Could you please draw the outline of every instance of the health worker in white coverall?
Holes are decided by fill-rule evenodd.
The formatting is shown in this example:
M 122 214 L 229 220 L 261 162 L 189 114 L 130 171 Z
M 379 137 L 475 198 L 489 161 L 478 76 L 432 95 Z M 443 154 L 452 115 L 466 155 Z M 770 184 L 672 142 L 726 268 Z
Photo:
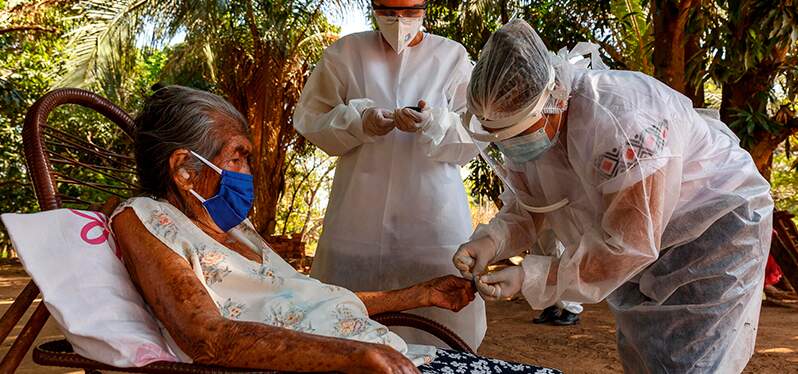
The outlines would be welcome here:
M 507 298 L 521 292 L 532 307 L 540 310 L 561 300 L 594 304 L 606 298 L 616 319 L 619 355 L 627 373 L 733 373 L 742 371 L 753 352 L 760 309 L 765 265 L 770 245 L 773 203 L 766 180 L 759 174 L 751 158 L 724 123 L 695 111 L 690 100 L 661 82 L 639 72 L 605 70 L 597 55 L 579 60 L 592 47 L 583 42 L 570 52 L 550 53 L 535 31 L 525 21 L 513 20 L 490 37 L 473 71 L 468 92 L 468 111 L 479 120 L 469 129 L 474 139 L 492 144 L 482 152 L 505 182 L 504 206 L 491 222 L 478 228 L 452 259 L 465 276 L 477 275 L 477 286 L 484 297 Z M 536 240 L 537 228 L 549 226 L 566 249 L 561 257 L 528 255 L 521 264 L 485 274 L 487 265 L 519 253 Z M 592 70 L 580 65 L 589 61 Z
M 310 275 L 324 282 L 339 285 L 355 291 L 400 288 L 446 274 L 459 274 L 450 260 L 460 244 L 468 239 L 472 229 L 469 207 L 460 171 L 462 166 L 478 154 L 478 150 L 460 121 L 466 109 L 466 89 L 473 66 L 463 46 L 451 40 L 421 31 L 426 2 L 417 0 L 372 2 L 379 30 L 347 35 L 327 48 L 304 88 L 294 116 L 294 126 L 300 134 L 329 154 L 339 157 L 321 236 Z M 478 298 L 458 313 L 431 308 L 412 312 L 431 318 L 453 330 L 476 351 L 486 331 L 484 302 Z M 439 345 L 443 343 L 423 332 L 401 328 L 396 331 L 410 343 Z

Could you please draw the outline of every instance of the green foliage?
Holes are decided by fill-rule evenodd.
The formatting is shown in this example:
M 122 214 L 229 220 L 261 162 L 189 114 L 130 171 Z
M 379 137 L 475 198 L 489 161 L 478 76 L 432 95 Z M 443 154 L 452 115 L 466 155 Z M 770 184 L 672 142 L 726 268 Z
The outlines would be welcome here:
M 653 37 L 651 21 L 646 0 L 612 0 L 610 9 L 614 22 L 609 23 L 610 34 L 613 42 L 623 59 L 625 69 L 640 71 L 650 75 L 654 74 L 653 67 L 651 63 L 653 50 Z
M 280 129 L 290 129 L 291 113 L 304 81 L 325 46 L 335 39 L 335 28 L 328 23 L 322 10 L 346 11 L 347 6 L 365 4 L 360 0 L 234 0 L 230 1 L 82 0 L 50 2 L 55 6 L 26 8 L 33 1 L 23 1 L 10 12 L 7 1 L 0 0 L 0 28 L 16 25 L 37 26 L 39 31 L 0 33 L 0 167 L 0 211 L 31 211 L 36 207 L 21 154 L 20 130 L 25 110 L 52 86 L 78 84 L 104 95 L 130 112 L 136 112 L 153 83 L 182 84 L 221 94 L 261 123 L 252 123 L 254 129 L 265 129 L 262 140 Z M 696 83 L 704 84 L 707 105 L 719 109 L 724 98 L 723 86 L 771 67 L 776 73 L 766 76 L 752 101 L 770 104 L 733 108 L 731 125 L 747 146 L 762 139 L 762 133 L 777 131 L 783 126 L 773 121 L 773 113 L 780 108 L 798 109 L 795 99 L 798 94 L 798 22 L 795 1 L 716 0 L 702 3 L 686 27 L 692 32 L 700 32 L 703 54 L 691 59 L 688 75 Z M 647 0 L 430 0 L 425 26 L 430 32 L 460 41 L 474 60 L 492 32 L 516 15 L 532 23 L 550 49 L 555 51 L 587 40 L 600 44 L 609 66 L 651 73 L 654 3 Z M 289 157 L 284 168 L 270 173 L 285 173 L 279 186 L 259 184 L 258 189 L 280 190 L 276 233 L 301 234 L 312 244 L 318 234 L 332 174 L 332 162 L 312 146 L 305 145 L 290 130 L 276 137 Z M 118 132 L 111 131 L 95 113 L 65 107 L 52 114 L 53 122 L 87 135 L 85 140 L 114 147 L 122 153 L 130 146 Z M 479 159 L 469 165 L 468 187 L 477 202 L 497 202 L 502 184 Z M 782 169 L 781 156 L 775 155 L 774 186 L 794 186 L 793 168 Z M 76 189 L 64 191 L 87 200 L 99 197 L 89 190 Z M 177 34 L 186 36 L 181 44 L 163 47 Z M 784 61 L 770 67 L 769 61 L 786 50 Z M 67 173 L 87 173 L 66 167 Z M 788 148 L 783 157 L 791 165 Z M 262 116 L 251 115 L 262 108 Z M 155 30 L 142 38 L 143 31 Z M 773 76 L 778 87 L 772 90 Z
M 492 202 L 496 207 L 501 207 L 502 203 L 498 196 L 504 191 L 504 186 L 502 182 L 485 161 L 481 157 L 468 163 L 469 174 L 466 179 L 468 190 L 477 205 L 483 205 L 487 202 Z M 490 146 L 484 150 L 494 157 L 500 158 L 498 149 L 494 146 Z
M 480 51 L 493 32 L 514 17 L 519 17 L 529 22 L 538 31 L 550 50 L 556 51 L 564 47 L 570 48 L 580 41 L 591 40 L 597 41 L 603 30 L 608 28 L 613 19 L 607 2 L 564 0 L 502 0 L 498 1 L 478 0 L 455 1 L 437 0 L 429 0 L 425 27 L 429 32 L 455 40 L 464 45 L 472 59 L 477 60 Z M 480 204 L 485 200 L 494 202 L 498 207 L 501 203 L 498 197 L 502 190 L 502 183 L 491 171 L 487 164 L 479 158 L 468 164 L 470 173 L 467 179 L 472 197 Z
M 346 11 L 352 4 L 364 4 L 363 0 L 235 0 L 229 1 L 79 0 L 76 7 L 85 21 L 85 26 L 70 34 L 70 64 L 62 82 L 88 83 L 100 82 L 107 96 L 113 98 L 125 96 L 114 91 L 124 88 L 121 83 L 130 78 L 136 40 L 150 40 L 146 43 L 155 48 L 178 35 L 184 36 L 184 41 L 172 51 L 161 76 L 163 82 L 193 86 L 215 92 L 230 101 L 248 120 L 254 142 L 253 171 L 258 191 L 251 219 L 260 232 L 267 233 L 272 226 L 282 182 L 283 164 L 288 146 L 296 137 L 290 122 L 293 110 L 310 69 L 320 57 L 324 48 L 337 38 L 336 29 L 326 19 L 325 12 Z
M 306 147 L 294 145 L 289 151 L 288 158 L 289 163 L 285 175 L 285 183 L 284 192 L 278 206 L 278 219 L 275 233 L 281 235 L 300 235 L 306 244 L 306 252 L 314 254 L 322 228 L 324 214 L 331 187 L 335 164 L 335 158 L 327 155 L 316 147 L 310 146 Z
M 790 0 L 765 1 L 745 0 L 718 0 L 704 5 L 701 9 L 703 19 L 708 23 L 701 38 L 709 55 L 706 71 L 692 78 L 699 81 L 709 79 L 724 87 L 724 105 L 721 109 L 746 146 L 753 147 L 753 143 L 772 142 L 767 136 L 773 136 L 778 140 L 784 139 L 791 132 L 782 126 L 788 121 L 784 118 L 784 112 L 778 114 L 780 107 L 785 105 L 794 107 L 797 88 L 796 73 L 798 66 L 798 4 Z M 763 132 L 754 140 L 751 135 L 758 130 Z
M 772 193 L 776 204 L 776 208 L 780 210 L 786 210 L 794 215 L 798 216 L 798 174 L 795 170 L 798 152 L 791 150 L 789 146 L 782 146 L 773 154 L 773 165 L 771 177 Z M 792 137 L 784 144 L 797 144 L 798 138 Z
M 526 20 L 537 30 L 550 49 L 556 51 L 563 47 L 571 47 L 579 41 L 596 40 L 600 34 L 599 30 L 608 27 L 612 18 L 609 11 L 609 3 L 604 1 L 564 0 L 476 0 L 455 1 L 444 0 L 429 0 L 425 28 L 432 33 L 450 38 L 463 44 L 471 57 L 476 60 L 482 47 L 493 32 L 514 17 Z
M 85 24 L 68 35 L 72 52 L 61 85 L 82 85 L 88 82 L 100 81 L 114 89 L 120 85 L 119 77 L 129 74 L 133 65 L 129 60 L 135 51 L 135 39 L 149 39 L 150 46 L 157 47 L 179 34 L 186 36 L 184 42 L 175 48 L 166 66 L 165 73 L 181 83 L 187 82 L 181 75 L 190 72 L 201 75 L 203 79 L 194 83 L 207 84 L 219 84 L 221 80 L 232 80 L 234 76 L 247 76 L 257 78 L 256 70 L 269 68 L 261 64 L 295 58 L 297 63 L 314 62 L 331 39 L 330 32 L 336 31 L 327 21 L 321 10 L 332 7 L 343 8 L 358 1 L 289 0 L 267 1 L 236 0 L 227 2 L 211 1 L 101 0 L 80 0 L 75 7 L 85 19 Z M 148 35 L 143 34 L 147 24 L 154 30 Z
M 10 14 L 56 30 L 42 39 L 19 33 L 3 34 L 1 40 L 31 53 L 25 56 L 8 54 L 13 61 L 0 63 L 0 101 L 3 105 L 2 123 L 3 152 L 14 156 L 3 160 L 2 176 L 11 180 L 0 188 L 24 187 L 12 192 L 25 194 L 2 207 L 4 211 L 35 210 L 34 199 L 29 189 L 20 150 L 12 146 L 20 146 L 19 135 L 24 111 L 51 87 L 76 86 L 94 90 L 131 113 L 136 112 L 154 83 L 187 85 L 221 94 L 249 116 L 254 131 L 263 131 L 262 139 L 269 139 L 271 131 L 290 127 L 290 117 L 307 73 L 329 43 L 334 40 L 336 28 L 327 22 L 325 12 L 346 11 L 348 5 L 364 3 L 360 1 L 322 0 L 230 1 L 77 0 L 41 3 L 28 2 L 21 7 L 36 7 L 38 14 L 34 19 L 25 14 L 28 9 L 19 8 L 0 14 L 0 28 Z M 130 142 L 93 112 L 65 107 L 53 113 L 50 121 L 68 132 L 86 136 L 80 140 L 128 153 Z M 64 174 L 114 186 L 119 184 L 114 178 L 63 164 Z M 64 185 L 62 192 L 83 200 L 96 200 L 104 195 L 93 190 Z M 165 43 L 177 34 L 186 36 L 181 44 L 164 48 Z M 289 226 L 289 230 L 312 231 L 309 225 Z M 294 139 L 292 131 L 280 138 L 286 145 Z M 298 208 L 286 218 L 293 219 L 305 211 Z M 279 186 L 259 185 L 272 193 Z M 263 106 L 264 98 L 275 100 L 274 105 Z M 284 185 L 293 186 L 290 173 Z M 266 164 L 276 164 L 279 160 L 269 160 Z M 24 72 L 24 76 L 15 75 L 16 70 Z M 252 122 L 253 116 L 264 122 Z M 297 206 L 305 201 L 297 197 Z M 291 171 L 301 165 L 291 165 Z M 298 194 L 307 192 L 305 186 Z
M 80 26 L 67 10 L 49 9 L 33 18 L 28 14 L 10 18 L 10 22 L 30 22 L 31 18 L 38 24 L 57 31 L 43 33 L 13 32 L 0 35 L 0 93 L 0 191 L 0 212 L 29 212 L 38 210 L 22 152 L 21 132 L 25 114 L 33 102 L 49 91 L 59 72 L 63 72 L 67 64 L 65 35 Z M 48 121 L 50 125 L 68 133 L 77 135 L 80 140 L 123 154 L 130 154 L 130 143 L 121 131 L 95 112 L 75 106 L 64 106 L 52 112 Z M 136 49 L 132 58 L 133 74 L 120 82 L 119 88 L 113 91 L 113 101 L 129 112 L 135 112 L 140 106 L 151 85 L 156 82 L 165 62 L 167 51 Z M 52 167 L 63 175 L 72 178 L 91 181 L 110 186 L 121 186 L 120 182 L 111 175 L 67 164 L 55 163 Z M 94 202 L 103 201 L 109 194 L 92 189 L 82 188 L 67 184 L 59 184 L 59 192 L 77 199 Z M 52 146 L 69 158 L 79 159 L 76 151 L 68 147 Z M 86 88 L 107 96 L 111 96 L 106 87 L 95 83 Z M 9 244 L 4 232 L 0 230 L 0 250 L 7 251 Z M 86 162 L 98 162 L 83 155 L 80 160 Z M 124 177 L 130 179 L 132 174 Z
M 737 108 L 732 109 L 734 113 L 732 116 L 735 119 L 728 125 L 740 138 L 742 146 L 748 149 L 758 141 L 758 137 L 763 131 L 768 133 L 776 131 L 780 125 L 772 120 L 767 114 L 756 110 L 750 106 L 743 109 Z
M 0 157 L 0 205 L 0 212 L 29 212 L 36 208 L 35 199 L 28 178 L 22 151 L 21 128 L 27 108 L 47 90 L 51 82 L 48 72 L 59 69 L 62 64 L 57 55 L 63 51 L 64 45 L 62 40 L 52 33 L 11 32 L 0 34 L 0 100 Z M 40 14 L 35 16 L 16 17 L 7 12 L 4 4 L 0 4 L 0 28 L 35 22 L 40 25 L 55 28 L 69 28 L 69 22 L 59 22 L 55 13 Z M 0 250 L 7 251 L 9 245 L 4 229 L 0 234 Z
M 798 4 L 790 0 L 767 1 L 745 0 L 715 0 L 703 8 L 704 17 L 708 23 L 704 33 L 705 42 L 711 53 L 710 64 L 707 72 L 710 78 L 716 82 L 721 83 L 738 80 L 765 61 L 774 60 L 774 55 L 792 46 L 798 41 Z
M 766 134 L 782 131 L 784 127 L 774 116 L 777 109 L 787 106 L 795 113 L 797 106 L 795 99 L 798 95 L 798 3 L 788 0 L 769 1 L 747 0 L 717 0 L 701 3 L 700 7 L 691 9 L 685 29 L 685 38 L 696 33 L 700 38 L 697 53 L 686 57 L 686 76 L 696 87 L 703 86 L 707 107 L 729 110 L 732 114 L 729 124 L 738 134 L 747 148 L 765 139 Z M 556 51 L 562 47 L 569 47 L 580 41 L 591 41 L 600 45 L 610 67 L 653 73 L 653 21 L 658 3 L 647 0 L 613 0 L 600 2 L 581 0 L 503 0 L 491 1 L 469 0 L 459 2 L 431 0 L 426 25 L 431 32 L 462 42 L 474 59 L 492 31 L 515 15 L 527 20 L 538 32 L 551 51 Z M 487 167 L 476 160 L 470 167 L 473 194 L 495 201 L 500 189 L 496 178 L 490 178 Z M 721 88 L 744 78 L 750 79 L 749 106 L 729 107 L 727 95 L 735 93 Z M 774 82 L 778 82 L 779 90 L 773 91 Z M 786 58 L 779 59 L 780 54 L 786 54 Z

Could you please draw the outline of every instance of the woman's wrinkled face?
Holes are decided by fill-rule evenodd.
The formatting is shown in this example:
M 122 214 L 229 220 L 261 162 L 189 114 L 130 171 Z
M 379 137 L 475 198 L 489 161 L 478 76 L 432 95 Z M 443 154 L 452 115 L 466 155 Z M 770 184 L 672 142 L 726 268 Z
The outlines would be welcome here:
M 251 154 L 253 146 L 248 137 L 244 135 L 238 134 L 229 137 L 225 142 L 221 150 L 211 161 L 222 169 L 245 174 L 251 174 Z
M 170 155 L 169 164 L 171 174 L 176 190 L 167 194 L 167 200 L 178 207 L 190 217 L 201 217 L 206 215 L 204 208 L 198 198 L 191 193 L 192 190 L 205 199 L 210 199 L 218 193 L 221 179 L 221 175 L 215 169 L 208 166 L 191 152 L 203 152 L 198 149 L 179 148 Z M 215 155 L 199 154 L 220 169 L 243 174 L 252 174 L 251 164 L 251 155 L 253 147 L 249 137 L 236 120 L 219 115 L 214 117 L 214 127 L 209 135 L 215 143 L 221 141 L 221 146 Z
M 220 168 L 228 171 L 245 174 L 252 174 L 251 164 L 252 144 L 248 135 L 242 132 L 240 126 L 231 119 L 221 116 L 217 116 L 214 121 L 216 125 L 211 134 L 214 138 L 222 140 L 222 147 L 216 155 L 201 155 Z M 203 163 L 199 163 L 200 167 L 193 175 L 191 182 L 195 191 L 207 199 L 213 197 L 219 190 L 219 183 L 221 179 L 221 175 Z M 189 153 L 187 157 L 193 158 L 197 161 L 195 156 Z
M 251 156 L 253 145 L 247 136 L 239 133 L 231 132 L 227 134 L 219 134 L 227 137 L 220 151 L 210 161 L 221 169 L 244 174 L 252 174 L 251 167 Z M 195 190 L 202 196 L 208 198 L 216 194 L 218 190 L 221 176 L 211 168 L 202 163 L 203 166 L 196 179 L 195 186 Z

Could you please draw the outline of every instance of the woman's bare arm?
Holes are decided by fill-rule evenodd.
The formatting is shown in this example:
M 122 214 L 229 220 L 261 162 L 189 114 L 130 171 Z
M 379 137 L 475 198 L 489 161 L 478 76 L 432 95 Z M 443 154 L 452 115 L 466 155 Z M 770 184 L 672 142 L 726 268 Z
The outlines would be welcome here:
M 402 311 L 422 307 L 435 306 L 457 312 L 474 300 L 476 291 L 471 281 L 450 275 L 421 283 L 404 289 L 389 291 L 360 292 L 356 294 L 366 305 L 369 315 L 373 315 L 388 312 Z
M 158 318 L 164 325 L 180 348 L 196 362 L 232 367 L 298 371 L 390 372 L 415 373 L 415 369 L 409 361 L 390 347 L 353 341 L 306 334 L 264 324 L 229 320 L 223 317 L 187 262 L 169 249 L 146 229 L 132 210 L 128 208 L 115 217 L 112 224 L 114 232 L 122 251 L 125 264 L 133 281 Z

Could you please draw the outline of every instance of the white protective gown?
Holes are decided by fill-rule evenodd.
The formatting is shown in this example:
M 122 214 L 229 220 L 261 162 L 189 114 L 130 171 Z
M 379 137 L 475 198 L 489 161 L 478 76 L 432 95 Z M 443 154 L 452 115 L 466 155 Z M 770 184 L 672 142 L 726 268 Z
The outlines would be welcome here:
M 465 111 L 465 93 L 472 67 L 464 47 L 453 41 L 426 33 L 421 43 L 397 55 L 376 30 L 345 36 L 328 48 L 306 84 L 294 115 L 294 126 L 299 133 L 329 154 L 339 157 L 321 236 L 311 271 L 312 276 L 326 283 L 336 284 L 355 291 L 396 289 L 447 274 L 459 274 L 450 260 L 459 245 L 467 240 L 472 228 L 468 203 L 459 168 L 478 154 L 476 147 L 460 124 L 459 114 Z M 425 100 L 432 113 L 432 126 L 422 133 L 408 133 L 395 129 L 385 136 L 368 136 L 363 132 L 360 114 L 365 108 L 374 106 L 390 109 L 416 105 L 420 99 Z M 440 309 L 427 308 L 413 312 L 436 320 L 454 331 L 476 350 L 483 338 L 486 328 L 484 304 L 480 297 L 457 314 Z M 411 344 L 443 344 L 425 333 L 406 329 L 396 329 Z
M 565 248 L 561 242 L 557 240 L 556 236 L 552 230 L 544 227 L 543 229 L 537 231 L 537 240 L 529 254 L 560 258 L 565 251 Z M 554 304 L 557 308 L 566 310 L 575 314 L 579 314 L 583 312 L 583 307 L 580 303 L 563 300 L 559 300 Z
M 560 259 L 552 256 L 526 256 L 523 263 L 525 277 L 522 292 L 531 306 L 539 310 L 560 300 L 594 303 L 606 298 L 616 318 L 619 351 L 626 373 L 740 373 L 753 353 L 766 260 L 770 245 L 773 204 L 767 182 L 760 176 L 749 154 L 738 146 L 739 141 L 721 121 L 698 115 L 686 98 L 650 76 L 635 72 L 577 70 L 574 75 L 564 145 L 558 144 L 534 161 L 521 165 L 508 164 L 512 177 L 528 190 L 519 192 L 529 205 L 544 206 L 569 198 L 570 205 L 543 216 L 567 249 Z M 492 236 L 503 250 L 520 252 L 536 239 L 536 229 L 529 215 L 508 192 L 502 196 L 505 206 L 488 225 L 481 225 L 472 237 Z

